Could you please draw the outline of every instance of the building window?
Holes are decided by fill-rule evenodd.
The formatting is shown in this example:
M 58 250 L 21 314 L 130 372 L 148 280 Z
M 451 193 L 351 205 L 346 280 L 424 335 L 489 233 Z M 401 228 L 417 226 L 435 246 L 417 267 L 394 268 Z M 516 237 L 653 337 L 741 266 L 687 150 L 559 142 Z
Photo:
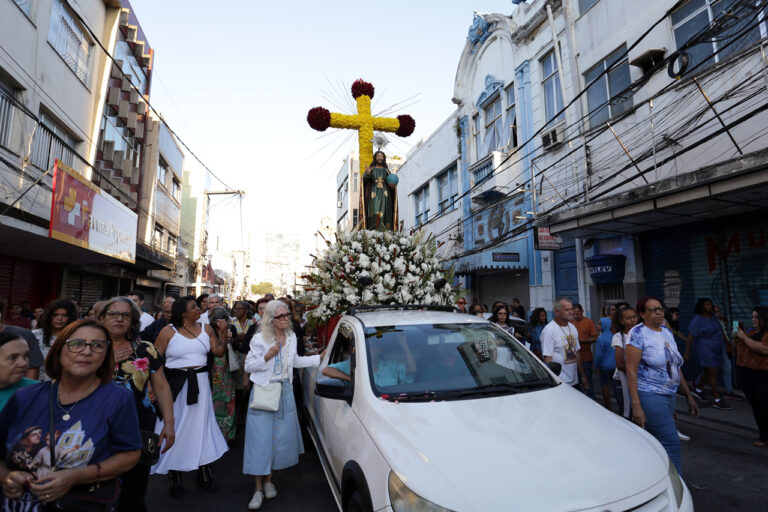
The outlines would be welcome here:
M 74 18 L 68 6 L 64 4 L 62 0 L 53 0 L 51 22 L 49 30 L 48 40 L 54 48 L 82 82 L 87 83 L 89 70 L 91 50 L 93 45 L 78 22 Z
M 475 146 L 476 159 L 480 160 L 481 156 L 481 146 L 482 142 L 481 135 L 481 124 L 479 114 L 476 114 L 473 118 L 473 135 Z
M 158 164 L 157 172 L 157 176 L 158 182 L 165 186 L 168 173 L 168 164 L 160 157 Z
M 592 6 L 597 3 L 598 0 L 579 0 L 579 13 L 582 14 Z
M 415 209 L 415 225 L 420 226 L 429 220 L 429 210 L 428 206 L 429 202 L 429 189 L 428 185 L 426 185 L 414 193 Z
M 704 68 L 721 60 L 761 39 L 760 24 L 756 22 L 759 16 L 758 7 L 763 3 L 759 0 L 741 3 L 737 0 L 691 0 L 670 14 L 676 46 L 678 49 L 717 19 L 734 16 L 738 19 L 728 29 L 716 35 L 713 40 L 696 44 L 685 50 L 690 59 L 687 69 L 693 72 L 699 72 Z M 766 19 L 766 13 L 762 12 L 763 23 Z
M 162 242 L 163 236 L 163 232 L 161 227 L 155 226 L 154 230 L 154 234 L 152 242 L 152 245 L 155 249 L 162 250 L 163 246 Z
M 616 98 L 617 94 L 629 87 L 631 83 L 630 72 L 626 52 L 626 45 L 622 47 L 584 73 L 585 85 L 588 85 L 608 68 L 618 62 L 610 71 L 599 78 L 587 91 L 587 100 L 590 113 L 590 127 L 596 127 L 632 108 L 632 101 L 629 95 Z
M 356 208 L 353 209 L 352 222 L 352 226 L 353 228 L 358 225 L 359 220 L 359 216 L 358 214 L 359 210 Z
M 175 236 L 169 235 L 167 239 L 167 252 L 171 255 L 175 256 L 177 249 L 177 240 Z
M 13 101 L 16 97 L 16 92 L 14 87 L 0 79 L 0 145 L 9 148 L 10 144 L 13 117 L 15 108 Z
M 28 16 L 30 16 L 32 0 L 14 0 L 17 6 Z
M 499 95 L 492 102 L 483 109 L 483 118 L 485 130 L 485 134 L 478 158 L 482 158 L 491 152 L 499 149 L 503 144 L 502 140 L 503 136 L 503 128 L 501 99 Z
M 70 167 L 75 169 L 75 147 L 77 142 L 68 131 L 46 114 L 40 113 L 40 126 L 35 134 L 34 145 L 31 160 L 33 164 L 41 170 L 49 170 L 54 164 L 55 159 L 59 160 Z
M 457 177 L 456 166 L 444 172 L 437 177 L 438 195 L 438 215 L 445 213 L 454 209 L 456 200 L 458 196 Z
M 514 84 L 510 84 L 506 90 L 506 98 L 507 102 L 505 119 L 504 124 L 504 132 L 502 138 L 502 145 L 511 149 L 517 147 L 518 143 L 517 132 L 516 109 L 515 93 Z
M 173 179 L 172 182 L 172 196 L 176 201 L 180 202 L 181 200 L 181 187 L 179 182 L 175 179 Z
M 553 50 L 548 53 L 541 61 L 543 93 L 544 93 L 545 114 L 548 125 L 554 124 L 564 119 L 564 113 L 557 115 L 563 108 L 563 101 L 559 72 L 557 64 L 557 59 Z

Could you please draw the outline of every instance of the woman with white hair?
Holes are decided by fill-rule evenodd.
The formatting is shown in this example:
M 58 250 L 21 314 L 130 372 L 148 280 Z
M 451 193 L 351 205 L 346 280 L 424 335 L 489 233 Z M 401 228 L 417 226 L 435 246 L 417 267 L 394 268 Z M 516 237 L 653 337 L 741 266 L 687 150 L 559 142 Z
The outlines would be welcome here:
M 250 379 L 253 384 L 247 413 L 243 469 L 243 473 L 255 476 L 255 491 L 248 508 L 254 510 L 261 508 L 264 497 L 270 499 L 277 496 L 277 491 L 272 481 L 272 471 L 295 466 L 304 448 L 292 388 L 293 368 L 318 367 L 323 354 L 302 357 L 297 354 L 297 339 L 291 328 L 291 312 L 283 302 L 272 300 L 267 304 L 256 335 L 250 340 L 250 349 L 245 361 L 245 371 L 250 374 Z

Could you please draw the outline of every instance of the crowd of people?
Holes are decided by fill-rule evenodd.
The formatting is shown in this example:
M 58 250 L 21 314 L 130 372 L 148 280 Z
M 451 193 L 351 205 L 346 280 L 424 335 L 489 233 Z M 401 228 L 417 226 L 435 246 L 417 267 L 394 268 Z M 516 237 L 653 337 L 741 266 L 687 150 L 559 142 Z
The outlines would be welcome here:
M 277 489 L 271 478 L 274 471 L 296 465 L 303 448 L 293 386 L 294 368 L 319 365 L 321 353 L 305 342 L 303 306 L 286 297 L 265 296 L 257 301 L 238 301 L 229 307 L 220 295 L 166 296 L 158 315 L 145 313 L 143 292 L 138 290 L 97 303 L 83 312 L 74 300 L 60 299 L 32 311 L 27 303 L 10 306 L 7 318 L 0 318 L 0 478 L 4 510 L 44 511 L 50 509 L 85 510 L 89 499 L 131 511 L 147 510 L 144 499 L 151 474 L 168 474 L 170 496 L 181 499 L 184 494 L 183 472 L 196 471 L 196 487 L 211 494 L 217 490 L 211 466 L 237 441 L 237 432 L 244 428 L 244 473 L 255 477 L 251 510 L 261 507 L 263 500 L 277 497 Z M 275 407 L 259 406 L 262 390 L 272 386 L 280 387 Z M 84 484 L 90 491 L 77 492 Z M 0 300 L 0 313 L 7 308 Z
M 749 401 L 760 436 L 752 443 L 759 448 L 768 445 L 768 308 L 757 306 L 753 309 L 750 329 L 733 322 L 729 328 L 717 305 L 710 298 L 699 298 L 685 336 L 680 326 L 679 308 L 666 308 L 660 298 L 644 297 L 633 307 L 625 302 L 604 305 L 597 324 L 584 315 L 584 308 L 565 297 L 555 300 L 553 318 L 549 321 L 546 309 L 535 308 L 526 322 L 525 312 L 517 298 L 510 304 L 495 302 L 489 312 L 486 306 L 475 303 L 468 306 L 465 299 L 459 298 L 457 308 L 461 312 L 483 317 L 519 339 L 543 361 L 559 363 L 561 380 L 594 398 L 593 381 L 599 379 L 599 398 L 605 407 L 612 410 L 615 399 L 618 414 L 646 429 L 659 440 L 667 451 L 677 470 L 681 473 L 680 442 L 691 439 L 678 430 L 675 423 L 676 395 L 685 397 L 690 415 L 699 416 L 701 402 L 722 410 L 733 409 L 725 399 Z M 683 376 L 688 360 L 691 368 L 702 368 L 701 373 L 689 382 Z M 736 383 L 743 392 L 743 397 L 734 390 Z M 712 397 L 711 402 L 704 393 L 707 386 Z
M 170 496 L 180 499 L 184 496 L 183 474 L 195 470 L 197 488 L 213 494 L 217 489 L 211 465 L 241 438 L 243 442 L 243 473 L 254 477 L 254 492 L 248 508 L 257 509 L 278 495 L 272 472 L 294 466 L 304 449 L 299 423 L 301 394 L 294 384 L 295 368 L 319 366 L 322 355 L 305 323 L 303 304 L 269 295 L 255 301 L 237 301 L 229 307 L 218 294 L 166 298 L 156 316 L 143 311 L 144 295 L 138 290 L 97 303 L 83 313 L 76 301 L 57 299 L 44 308 L 31 309 L 29 304 L 11 305 L 7 318 L 0 318 L 0 478 L 5 510 L 43 511 L 51 504 L 66 508 L 79 485 L 109 493 L 120 485 L 123 492 L 112 494 L 123 510 L 146 510 L 144 499 L 151 474 L 168 474 Z M 742 398 L 733 390 L 736 382 L 752 408 L 760 435 L 754 446 L 768 445 L 768 308 L 755 307 L 750 330 L 734 324 L 729 331 L 712 299 L 699 299 L 685 336 L 681 330 L 678 310 L 653 297 L 643 297 L 634 308 L 626 303 L 605 305 L 597 324 L 587 317 L 582 306 L 562 297 L 555 301 L 551 320 L 545 308 L 534 308 L 529 317 L 517 298 L 509 304 L 499 301 L 489 308 L 458 299 L 458 311 L 483 317 L 520 341 L 543 361 L 560 365 L 560 379 L 613 410 L 644 428 L 661 441 L 677 471 L 681 473 L 680 440 L 686 438 L 675 427 L 676 394 L 685 397 L 690 414 L 697 416 L 707 386 L 715 408 L 729 410 L 726 400 Z M 682 375 L 685 363 L 694 359 L 703 370 L 690 384 Z M 593 381 L 599 381 L 598 397 L 593 396 Z

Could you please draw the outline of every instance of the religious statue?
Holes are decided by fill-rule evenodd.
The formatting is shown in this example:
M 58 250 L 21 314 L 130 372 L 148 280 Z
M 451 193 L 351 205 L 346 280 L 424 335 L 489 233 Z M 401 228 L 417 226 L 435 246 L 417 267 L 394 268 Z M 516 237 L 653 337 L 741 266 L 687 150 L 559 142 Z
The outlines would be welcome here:
M 363 176 L 363 189 L 365 209 L 365 225 L 367 229 L 381 231 L 394 229 L 394 224 L 396 204 L 396 194 L 397 176 L 389 172 L 384 152 L 378 150 L 373 156 L 373 163 L 368 166 Z

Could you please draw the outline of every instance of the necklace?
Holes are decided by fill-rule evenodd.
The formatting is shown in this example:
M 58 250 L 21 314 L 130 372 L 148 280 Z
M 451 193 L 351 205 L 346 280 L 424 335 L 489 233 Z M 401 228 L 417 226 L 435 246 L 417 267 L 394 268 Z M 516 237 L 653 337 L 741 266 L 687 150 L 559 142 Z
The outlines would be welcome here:
M 90 392 L 83 397 L 75 401 L 69 409 L 65 409 L 60 400 L 59 395 L 59 391 L 57 388 L 57 401 L 58 407 L 65 413 L 61 418 L 65 421 L 69 421 L 71 418 L 70 412 L 72 411 L 79 402 L 83 398 L 90 395 Z

